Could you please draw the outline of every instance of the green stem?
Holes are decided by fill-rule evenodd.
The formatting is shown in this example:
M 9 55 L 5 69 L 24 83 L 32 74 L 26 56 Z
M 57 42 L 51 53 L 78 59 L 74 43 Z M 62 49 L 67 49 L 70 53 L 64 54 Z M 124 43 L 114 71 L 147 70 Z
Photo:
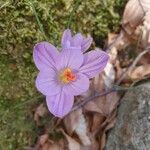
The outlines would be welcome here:
M 70 14 L 70 16 L 68 20 L 67 28 L 70 28 L 71 27 L 71 23 L 75 12 L 78 8 L 80 4 L 81 1 L 80 0 L 76 0 L 75 5 L 74 3 L 74 7 Z
M 37 13 L 34 5 L 32 1 L 30 0 L 29 1 L 31 2 L 29 2 L 31 7 L 32 7 L 33 12 L 35 16 L 37 22 L 40 30 L 42 33 L 46 41 L 49 41 L 46 35 L 42 24 Z

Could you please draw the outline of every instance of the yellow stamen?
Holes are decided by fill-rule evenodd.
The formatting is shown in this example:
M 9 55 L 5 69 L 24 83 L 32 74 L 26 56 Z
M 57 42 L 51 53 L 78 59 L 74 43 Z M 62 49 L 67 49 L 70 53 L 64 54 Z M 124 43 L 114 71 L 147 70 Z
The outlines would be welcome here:
M 75 75 L 70 68 L 65 68 L 60 74 L 60 78 L 61 82 L 65 83 L 66 84 L 72 81 L 75 81 L 76 80 L 76 76 Z

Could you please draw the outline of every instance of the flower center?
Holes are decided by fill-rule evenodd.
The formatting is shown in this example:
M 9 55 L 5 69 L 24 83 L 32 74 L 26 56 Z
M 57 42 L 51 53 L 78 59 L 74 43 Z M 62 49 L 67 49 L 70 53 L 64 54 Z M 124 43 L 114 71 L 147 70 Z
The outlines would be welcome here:
M 61 82 L 66 84 L 76 80 L 76 76 L 70 68 L 65 68 L 62 72 L 61 70 L 60 76 L 60 80 Z

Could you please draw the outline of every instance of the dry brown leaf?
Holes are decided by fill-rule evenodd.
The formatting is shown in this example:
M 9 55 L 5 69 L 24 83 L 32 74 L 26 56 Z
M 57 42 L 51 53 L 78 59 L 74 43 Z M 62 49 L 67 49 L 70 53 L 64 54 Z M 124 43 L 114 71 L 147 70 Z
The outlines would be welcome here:
M 117 38 L 118 34 L 114 33 L 108 33 L 108 36 L 107 45 L 109 45 Z
M 54 142 L 55 141 L 49 140 L 49 137 L 47 133 L 43 135 L 41 135 L 38 139 L 38 141 L 36 145 L 35 149 L 40 150 L 60 150 L 58 146 L 59 145 Z M 63 150 L 62 148 L 61 150 Z
M 48 136 L 49 138 L 48 134 L 44 134 L 43 136 L 42 134 L 39 138 L 39 145 L 43 146 L 48 140 Z
M 104 113 L 107 115 L 111 114 L 111 113 L 116 107 L 120 98 L 120 96 L 116 93 L 118 92 L 113 92 L 106 95 L 106 100 L 105 104 L 103 108 Z
M 79 109 L 71 113 L 66 117 L 65 117 L 63 121 L 64 121 L 64 124 L 68 134 L 71 135 L 72 135 L 72 134 L 76 128 L 77 128 L 80 117 L 82 114 L 82 109 Z
M 98 140 L 97 142 L 95 137 L 90 141 L 92 141 L 91 144 L 92 145 L 86 146 L 81 145 L 80 150 L 99 150 L 99 145 Z
M 113 92 L 113 93 L 108 94 L 105 96 L 96 98 L 86 104 L 84 107 L 85 110 L 88 111 L 96 112 L 101 114 L 106 115 L 110 114 L 113 111 L 114 107 L 115 109 L 119 99 L 119 96 L 116 94 L 118 93 Z M 94 80 L 95 82 L 94 86 L 95 85 L 97 90 L 95 91 L 102 91 L 97 89 L 103 89 L 107 90 L 107 87 L 111 88 L 115 81 L 115 72 L 114 67 L 110 62 L 107 67 L 106 65 L 105 75 L 103 75 L 103 79 L 102 80 L 101 76 L 97 76 Z
M 68 143 L 68 146 L 69 150 L 80 150 L 80 144 L 74 139 L 70 136 L 65 133 L 63 129 L 60 129 L 60 130 L 66 138 Z
M 150 9 L 149 10 L 145 15 L 143 23 L 143 24 L 142 28 L 141 26 L 142 36 L 141 42 L 142 41 L 141 43 L 143 48 L 144 46 L 144 48 L 149 46 L 150 44 Z M 149 6 L 150 7 L 150 3 Z
M 87 128 L 87 123 L 83 114 L 82 115 L 82 111 L 83 110 L 79 109 L 78 110 L 73 112 L 67 116 L 64 120 L 64 124 L 68 134 L 71 135 L 72 135 L 73 132 L 75 132 L 78 136 L 80 140 L 83 145 L 88 145 L 90 144 L 90 140 L 87 134 L 88 133 Z
M 65 147 L 65 143 L 63 139 L 61 140 L 60 140 L 57 142 L 53 142 L 50 140 L 49 140 L 38 150 L 66 150 Z
M 109 57 L 110 64 L 111 62 L 112 64 L 115 63 L 118 53 L 117 47 L 112 47 L 110 51 L 109 52 L 110 59 Z M 119 34 L 109 33 L 108 36 L 107 45 L 111 45 L 116 39 L 118 35 Z
M 147 2 L 150 0 L 129 0 L 129 1 L 126 6 L 124 12 L 123 16 L 122 25 L 123 26 L 125 31 L 130 35 L 135 32 L 135 31 L 137 27 L 138 26 L 140 25 L 143 20 L 142 20 L 145 14 L 142 7 L 141 6 L 141 2 L 139 1 L 147 1 Z
M 142 34 L 141 43 L 143 48 L 147 47 L 150 43 L 150 1 L 148 0 L 130 0 L 127 4 L 125 8 L 124 14 L 123 17 L 122 25 L 127 34 L 130 35 L 132 34 L 133 35 L 128 38 L 136 39 L 137 40 Z M 124 35 L 126 36 L 125 33 Z
M 96 76 L 95 76 L 93 80 L 91 81 L 93 81 L 92 84 L 93 82 L 92 87 L 91 89 L 92 93 L 96 91 L 96 92 L 100 92 L 104 90 L 105 90 L 105 88 L 104 81 L 102 76 L 104 75 L 101 74 Z
M 106 134 L 105 131 L 102 135 L 100 142 L 100 150 L 103 150 L 106 144 Z
M 38 125 L 39 119 L 40 117 L 44 116 L 47 112 L 47 110 L 43 103 L 39 105 L 36 109 L 34 115 L 34 119 Z
M 82 114 L 79 119 L 79 121 L 77 125 L 77 129 L 76 127 L 75 131 L 79 138 L 82 144 L 86 146 L 91 144 L 91 141 L 89 136 L 88 135 L 88 131 L 89 133 L 87 126 L 88 126 L 85 118 L 83 114 Z
M 101 125 L 104 121 L 105 121 L 106 117 L 101 115 L 102 114 L 95 113 L 93 116 L 93 120 L 90 121 L 92 121 L 91 132 L 95 132 Z
M 116 81 L 120 78 L 124 71 L 122 67 L 120 65 L 120 61 L 118 60 L 116 60 L 116 65 L 115 63 L 116 71 L 116 80 L 115 78 Z
M 144 65 L 149 65 L 150 63 L 150 53 L 148 53 L 144 55 L 143 56 L 140 61 L 141 64 Z
M 95 102 L 96 101 L 91 101 L 87 103 L 84 107 L 84 109 L 88 112 L 96 112 L 102 114 L 103 114 L 103 112 L 102 108 L 98 106 Z
M 113 84 L 115 80 L 116 76 L 115 73 L 116 75 L 115 70 L 113 64 L 110 62 L 108 62 L 104 70 L 105 74 L 103 77 L 103 78 L 105 85 L 106 89 L 111 88 L 112 88 Z
M 141 66 L 135 67 L 135 69 L 130 73 L 128 75 L 132 80 L 141 79 L 145 77 L 146 76 L 150 76 L 150 65 L 143 65 Z

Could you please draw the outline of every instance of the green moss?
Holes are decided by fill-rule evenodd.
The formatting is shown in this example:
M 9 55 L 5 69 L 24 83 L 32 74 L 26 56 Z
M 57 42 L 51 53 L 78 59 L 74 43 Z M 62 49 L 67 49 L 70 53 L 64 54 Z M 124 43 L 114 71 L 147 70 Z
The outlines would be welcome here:
M 71 0 L 1 0 L 0 3 L 0 52 L 0 116 L 0 149 L 12 150 L 21 149 L 26 145 L 33 144 L 38 134 L 40 134 L 39 129 L 35 124 L 32 117 L 32 109 L 36 107 L 41 99 L 39 97 L 40 94 L 36 91 L 34 82 L 37 72 L 32 59 L 32 50 L 35 43 L 45 40 L 45 36 L 43 34 L 35 16 L 35 12 L 36 12 L 42 25 L 48 41 L 60 47 L 60 40 L 63 30 L 69 25 L 71 29 L 75 32 L 79 31 L 85 34 L 91 34 L 94 38 L 97 45 L 100 46 L 100 45 L 109 32 L 116 32 L 119 30 L 120 22 L 120 17 L 122 13 L 125 1 L 119 0 L 97 0 L 93 1 L 89 0 L 78 0 L 78 2 Z M 44 119 L 44 124 L 48 123 L 50 119 Z M 34 12 L 33 6 L 36 8 Z M 41 123 L 42 125 L 43 119 Z

